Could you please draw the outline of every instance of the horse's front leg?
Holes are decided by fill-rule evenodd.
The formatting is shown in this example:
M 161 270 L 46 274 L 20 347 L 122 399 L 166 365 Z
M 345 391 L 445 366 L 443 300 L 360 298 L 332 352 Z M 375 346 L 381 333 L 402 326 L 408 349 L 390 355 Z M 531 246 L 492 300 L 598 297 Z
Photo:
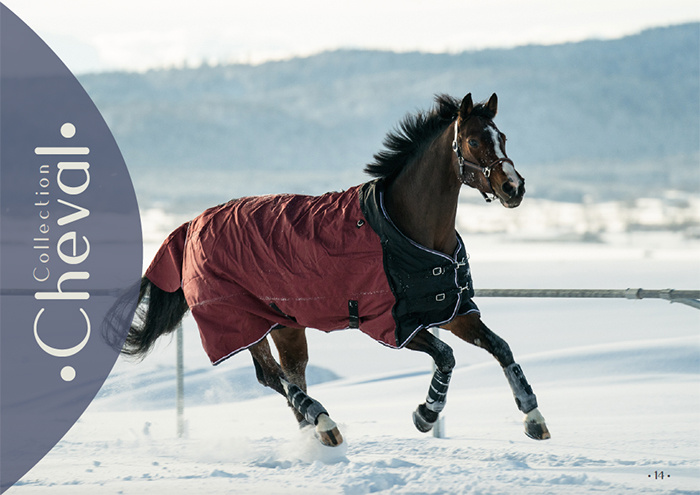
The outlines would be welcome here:
M 319 439 L 324 445 L 333 446 L 339 445 L 344 441 L 337 426 L 330 417 L 327 411 L 319 402 L 307 395 L 305 391 L 288 377 L 272 355 L 268 340 L 266 338 L 249 348 L 254 362 L 257 378 L 260 383 L 273 389 L 288 399 L 289 404 L 295 412 L 298 419 L 302 418 L 311 425 L 315 425 Z
M 406 346 L 409 349 L 424 352 L 430 355 L 435 363 L 435 369 L 425 403 L 419 405 L 413 414 L 413 420 L 417 429 L 422 432 L 427 432 L 431 430 L 438 418 L 440 412 L 444 409 L 446 402 L 446 396 L 452 372 L 455 365 L 452 349 L 446 344 L 427 330 L 420 330 Z
M 472 344 L 485 349 L 497 359 L 504 371 L 514 396 L 517 407 L 526 415 L 524 420 L 526 436 L 539 440 L 549 439 L 550 435 L 544 419 L 538 409 L 537 399 L 525 377 L 519 364 L 515 362 L 509 346 L 505 341 L 493 332 L 482 322 L 478 313 L 471 313 L 466 315 L 456 317 L 452 322 L 443 326 L 458 337 Z

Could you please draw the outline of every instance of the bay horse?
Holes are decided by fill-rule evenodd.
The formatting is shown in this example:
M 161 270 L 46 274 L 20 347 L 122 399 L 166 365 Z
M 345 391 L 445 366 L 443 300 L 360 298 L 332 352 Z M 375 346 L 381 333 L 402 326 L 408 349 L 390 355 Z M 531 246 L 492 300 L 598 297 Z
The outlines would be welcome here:
M 141 280 L 138 308 L 121 353 L 145 356 L 159 336 L 173 331 L 189 309 L 195 318 L 204 348 L 214 365 L 245 349 L 251 353 L 258 382 L 284 395 L 301 426 L 314 425 L 317 436 L 324 445 L 335 446 L 344 442 L 340 431 L 320 402 L 308 395 L 305 374 L 308 356 L 306 327 L 329 331 L 356 327 L 385 345 L 428 353 L 436 364 L 425 402 L 412 413 L 415 426 L 424 433 L 431 430 L 444 406 L 454 362 L 452 349 L 428 330 L 438 326 L 491 353 L 502 366 L 518 407 L 524 414 L 525 433 L 538 441 L 550 437 L 535 396 L 507 343 L 481 321 L 479 309 L 471 298 L 474 294 L 464 242 L 454 228 L 461 185 L 478 189 L 487 201 L 496 199 L 507 208 L 518 207 L 525 192 L 524 180 L 505 153 L 505 136 L 493 123 L 499 101 L 494 93 L 487 102 L 474 104 L 470 93 L 461 100 L 440 94 L 433 109 L 408 116 L 385 138 L 385 147 L 364 170 L 376 179 L 344 191 L 313 196 L 283 194 L 237 199 L 210 209 L 171 232 Z M 272 354 L 268 335 L 279 352 L 279 364 Z

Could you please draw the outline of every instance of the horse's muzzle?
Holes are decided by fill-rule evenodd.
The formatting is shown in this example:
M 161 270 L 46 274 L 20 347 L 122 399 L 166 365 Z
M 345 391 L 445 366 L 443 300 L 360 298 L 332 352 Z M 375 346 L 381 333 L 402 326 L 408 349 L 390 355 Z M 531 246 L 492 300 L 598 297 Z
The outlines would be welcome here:
M 514 208 L 520 205 L 521 202 L 525 193 L 525 186 L 523 178 L 519 178 L 518 182 L 514 184 L 512 180 L 507 180 L 500 186 L 496 192 L 497 196 L 503 205 L 508 208 Z

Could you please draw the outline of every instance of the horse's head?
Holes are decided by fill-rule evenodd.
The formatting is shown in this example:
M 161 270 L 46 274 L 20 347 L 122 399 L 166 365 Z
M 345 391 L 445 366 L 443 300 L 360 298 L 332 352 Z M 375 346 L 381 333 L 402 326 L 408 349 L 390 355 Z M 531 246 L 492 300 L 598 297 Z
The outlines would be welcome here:
M 515 169 L 513 162 L 507 156 L 505 150 L 506 139 L 492 121 L 497 112 L 497 95 L 494 93 L 487 103 L 474 105 L 470 93 L 463 99 L 454 128 L 455 134 L 453 146 L 459 168 L 459 177 L 463 183 L 480 191 L 489 202 L 488 195 L 495 195 L 505 207 L 512 208 L 517 207 L 521 202 L 525 192 L 524 179 Z

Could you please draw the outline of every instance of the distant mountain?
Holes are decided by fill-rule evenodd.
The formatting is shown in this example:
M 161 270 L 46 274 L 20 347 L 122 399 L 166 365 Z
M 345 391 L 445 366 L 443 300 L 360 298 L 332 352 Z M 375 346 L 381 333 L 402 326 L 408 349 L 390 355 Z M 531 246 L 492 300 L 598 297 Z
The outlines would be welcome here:
M 508 153 L 527 180 L 529 196 L 571 201 L 662 196 L 667 189 L 700 192 L 700 22 L 650 30 L 623 39 L 440 54 L 344 50 L 256 66 L 236 65 L 150 71 L 146 73 L 110 73 L 80 76 L 81 81 L 106 118 L 124 154 L 143 207 L 161 203 L 178 209 L 204 206 L 238 196 L 271 192 L 321 192 L 345 187 L 368 179 L 361 171 L 379 149 L 385 135 L 407 113 L 431 107 L 434 93 L 447 93 L 460 97 L 470 91 L 478 101 L 498 92 L 500 107 L 496 123 L 508 136 Z

